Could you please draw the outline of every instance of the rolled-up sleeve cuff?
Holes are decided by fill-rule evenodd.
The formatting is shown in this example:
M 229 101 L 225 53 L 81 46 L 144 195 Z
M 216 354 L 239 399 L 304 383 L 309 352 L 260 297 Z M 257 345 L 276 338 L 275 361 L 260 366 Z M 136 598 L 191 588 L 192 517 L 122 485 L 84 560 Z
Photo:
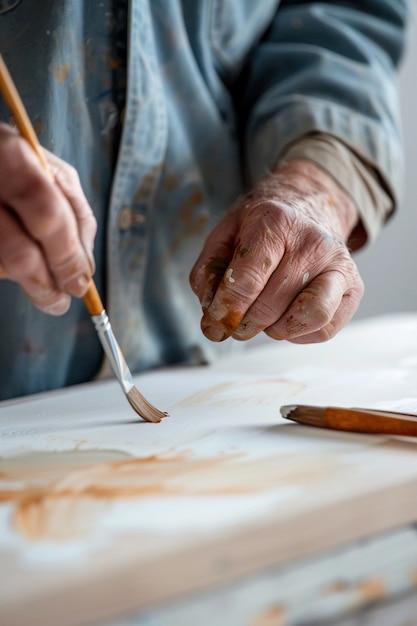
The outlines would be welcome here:
M 402 194 L 403 180 L 403 165 L 402 150 L 399 142 L 393 135 L 392 142 L 377 124 L 338 106 L 321 108 L 318 104 L 313 109 L 306 107 L 305 102 L 297 112 L 297 105 L 292 106 L 290 111 L 284 112 L 268 121 L 261 131 L 256 132 L 252 145 L 254 158 L 249 157 L 249 173 L 252 181 L 261 178 L 268 169 L 273 169 L 282 160 L 308 159 L 327 171 L 351 196 L 355 203 L 367 236 L 367 243 L 372 243 L 383 225 L 394 211 Z
M 354 201 L 369 243 L 373 241 L 382 227 L 394 210 L 395 202 L 394 198 L 382 185 L 372 167 L 359 158 L 354 152 L 341 142 L 333 137 L 320 134 L 314 134 L 303 138 L 289 146 L 280 156 L 280 160 L 289 161 L 299 159 L 308 159 L 329 173 L 336 181 L 351 197 Z

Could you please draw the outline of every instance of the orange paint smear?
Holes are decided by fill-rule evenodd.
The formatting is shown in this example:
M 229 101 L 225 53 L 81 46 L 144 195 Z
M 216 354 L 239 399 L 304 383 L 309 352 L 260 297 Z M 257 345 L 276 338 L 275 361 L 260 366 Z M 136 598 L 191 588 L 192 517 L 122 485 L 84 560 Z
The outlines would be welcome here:
M 250 626 L 285 626 L 288 624 L 287 619 L 287 612 L 284 606 L 274 606 L 267 609 L 250 622 Z
M 93 530 L 99 518 L 115 500 L 120 500 L 156 497 L 195 496 L 234 496 L 271 490 L 284 486 L 310 485 L 323 480 L 341 464 L 334 456 L 305 459 L 301 462 L 292 455 L 257 459 L 243 459 L 238 455 L 223 455 L 211 458 L 198 458 L 185 454 L 174 456 L 151 456 L 140 458 L 132 458 L 121 452 L 96 450 L 86 451 L 74 450 L 60 453 L 41 452 L 0 460 L 0 502 L 14 504 L 13 524 L 16 530 L 30 540 L 50 539 L 61 540 L 85 535 Z
M 373 578 L 364 580 L 359 583 L 358 588 L 359 594 L 361 599 L 365 602 L 372 602 L 376 600 L 379 600 L 387 596 L 387 589 L 386 582 L 381 578 Z

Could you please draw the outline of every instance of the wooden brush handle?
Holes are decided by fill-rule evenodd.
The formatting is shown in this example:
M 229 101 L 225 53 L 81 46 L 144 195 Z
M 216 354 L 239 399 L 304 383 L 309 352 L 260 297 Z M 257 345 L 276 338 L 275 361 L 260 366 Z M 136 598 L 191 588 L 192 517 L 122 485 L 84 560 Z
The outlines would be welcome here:
M 37 155 L 45 170 L 52 176 L 49 166 L 39 143 L 35 132 L 16 88 L 1 54 L 0 55 L 0 88 L 4 98 L 14 117 L 20 133 L 29 143 Z
M 92 279 L 90 285 L 83 297 L 84 302 L 91 316 L 95 316 L 99 315 L 104 311 L 104 307 L 96 286 Z
M 45 156 L 25 108 L 8 70 L 3 58 L 0 53 L 0 90 L 2 91 L 4 98 L 14 117 L 20 133 L 27 141 L 37 155 L 41 164 L 53 182 L 54 177 Z M 83 298 L 90 315 L 100 315 L 104 309 L 99 293 L 93 280 Z

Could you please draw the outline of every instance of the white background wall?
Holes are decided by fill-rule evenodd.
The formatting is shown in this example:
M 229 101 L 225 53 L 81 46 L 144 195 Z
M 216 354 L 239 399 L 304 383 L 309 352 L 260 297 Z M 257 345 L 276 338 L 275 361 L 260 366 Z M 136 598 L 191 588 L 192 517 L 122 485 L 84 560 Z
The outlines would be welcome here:
M 417 311 L 417 15 L 414 16 L 409 33 L 407 50 L 402 65 L 399 82 L 406 165 L 405 195 L 397 213 L 387 225 L 373 246 L 354 256 L 365 284 L 365 294 L 355 319 L 398 311 Z

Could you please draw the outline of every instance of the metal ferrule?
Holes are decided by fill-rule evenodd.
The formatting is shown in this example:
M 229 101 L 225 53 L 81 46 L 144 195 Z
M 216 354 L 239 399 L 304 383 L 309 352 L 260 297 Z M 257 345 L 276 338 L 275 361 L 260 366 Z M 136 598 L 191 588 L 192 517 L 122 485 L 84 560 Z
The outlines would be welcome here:
M 132 377 L 120 348 L 113 333 L 109 319 L 106 312 L 104 311 L 99 315 L 91 317 L 99 336 L 102 345 L 112 369 L 124 391 L 127 393 L 132 389 L 133 385 Z

